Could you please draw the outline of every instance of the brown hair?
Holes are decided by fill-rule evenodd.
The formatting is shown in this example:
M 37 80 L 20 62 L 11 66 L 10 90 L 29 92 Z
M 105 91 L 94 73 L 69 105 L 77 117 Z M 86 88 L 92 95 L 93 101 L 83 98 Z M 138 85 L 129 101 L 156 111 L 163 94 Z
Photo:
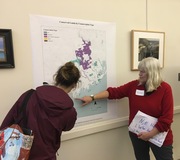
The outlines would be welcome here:
M 57 86 L 62 85 L 68 87 L 74 84 L 76 85 L 78 83 L 80 76 L 80 72 L 78 68 L 77 68 L 73 62 L 68 62 L 66 63 L 58 69 L 58 70 L 54 76 L 55 84 Z

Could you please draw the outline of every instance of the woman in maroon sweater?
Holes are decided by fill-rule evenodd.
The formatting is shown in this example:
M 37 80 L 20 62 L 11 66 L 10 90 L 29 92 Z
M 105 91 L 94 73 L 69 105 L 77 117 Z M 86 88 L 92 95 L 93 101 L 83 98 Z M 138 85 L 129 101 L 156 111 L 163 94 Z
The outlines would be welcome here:
M 120 99 L 128 96 L 129 102 L 129 124 L 130 124 L 137 112 L 141 111 L 145 113 L 158 119 L 158 120 L 154 127 L 151 131 L 147 132 L 142 132 L 137 135 L 131 132 L 129 132 L 130 137 L 133 145 L 135 156 L 137 160 L 150 160 L 149 149 L 151 148 L 152 151 L 157 160 L 172 160 L 173 158 L 172 143 L 173 145 L 173 136 L 171 128 L 171 124 L 173 121 L 173 97 L 171 88 L 169 84 L 163 81 L 161 76 L 160 69 L 160 65 L 157 59 L 152 57 L 143 59 L 138 65 L 139 75 L 139 79 L 130 82 L 121 86 L 117 87 L 110 87 L 106 90 L 94 95 L 84 97 L 79 99 L 83 102 L 83 106 L 95 100 L 106 98 L 111 99 Z M 169 132 L 168 133 L 162 146 L 163 147 L 159 147 L 149 142 L 148 140 L 159 133 L 165 131 Z
M 60 147 L 61 141 L 61 137 L 62 131 L 68 131 L 72 129 L 74 125 L 77 118 L 77 112 L 73 106 L 73 102 L 71 98 L 70 98 L 68 94 L 72 89 L 76 87 L 80 77 L 80 73 L 77 67 L 71 62 L 67 62 L 65 65 L 61 66 L 55 75 L 55 86 L 47 85 L 41 86 L 36 88 L 36 89 L 30 98 L 28 102 L 26 110 L 27 122 L 27 127 L 33 131 L 34 135 L 34 139 L 30 154 L 29 160 L 56 160 L 56 153 Z M 27 92 L 26 92 L 20 96 L 20 97 L 9 112 L 5 118 L 0 128 L 4 128 L 14 123 L 19 117 L 18 112 L 18 108 L 20 107 L 23 100 Z M 21 127 L 24 122 L 22 121 L 20 125 Z

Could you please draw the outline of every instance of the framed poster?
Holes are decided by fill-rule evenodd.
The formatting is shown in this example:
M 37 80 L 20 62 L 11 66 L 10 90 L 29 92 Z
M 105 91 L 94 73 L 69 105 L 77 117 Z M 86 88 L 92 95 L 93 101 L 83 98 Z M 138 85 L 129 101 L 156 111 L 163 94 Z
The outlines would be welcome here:
M 154 57 L 158 59 L 162 69 L 164 66 L 164 56 L 165 38 L 165 34 L 164 32 L 148 31 L 136 30 L 132 30 L 131 33 L 132 42 L 132 46 L 131 65 L 131 70 L 138 70 L 138 65 L 140 61 L 144 58 L 150 57 Z
M 13 46 L 12 37 L 12 33 L 11 29 L 0 29 L 0 68 L 13 68 L 15 67 L 14 60 Z

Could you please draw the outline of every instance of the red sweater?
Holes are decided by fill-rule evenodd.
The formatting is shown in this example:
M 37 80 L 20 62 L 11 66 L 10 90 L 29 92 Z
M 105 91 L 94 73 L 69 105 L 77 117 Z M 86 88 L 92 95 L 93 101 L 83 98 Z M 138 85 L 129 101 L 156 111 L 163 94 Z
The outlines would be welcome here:
M 145 90 L 145 86 L 143 85 L 137 85 L 139 84 L 138 80 L 134 80 L 124 85 L 114 88 L 110 86 L 107 90 L 109 93 L 109 99 L 120 99 L 126 97 L 128 97 L 129 101 L 129 111 L 130 109 L 129 118 L 129 125 L 138 111 L 139 110 L 151 116 L 158 118 L 158 122 L 155 126 L 159 131 L 160 132 L 168 131 L 168 133 L 163 145 L 165 146 L 167 145 L 171 145 L 173 142 L 173 137 L 171 128 L 171 124 L 173 121 L 173 101 L 172 90 L 170 86 L 170 85 L 165 82 L 162 82 L 160 86 L 154 91 L 150 93 L 146 93 Z M 138 94 L 137 91 L 141 91 Z

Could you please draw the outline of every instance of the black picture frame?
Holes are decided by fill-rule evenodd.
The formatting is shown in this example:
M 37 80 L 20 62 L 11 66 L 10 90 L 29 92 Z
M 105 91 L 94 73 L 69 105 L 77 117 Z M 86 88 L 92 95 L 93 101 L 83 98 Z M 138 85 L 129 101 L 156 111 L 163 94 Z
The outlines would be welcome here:
M 14 57 L 13 45 L 12 36 L 12 30 L 10 29 L 0 29 L 0 69 L 3 68 L 15 68 Z

